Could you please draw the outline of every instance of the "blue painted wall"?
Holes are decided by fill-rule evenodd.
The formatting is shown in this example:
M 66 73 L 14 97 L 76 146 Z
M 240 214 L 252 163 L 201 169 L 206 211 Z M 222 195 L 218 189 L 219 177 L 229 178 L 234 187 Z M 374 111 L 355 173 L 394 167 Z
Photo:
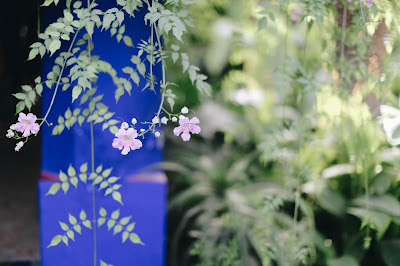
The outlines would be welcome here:
M 128 241 L 124 244 L 121 243 L 121 233 L 115 236 L 103 225 L 98 232 L 98 258 L 116 266 L 151 266 L 164 265 L 165 255 L 165 235 L 167 184 L 163 178 L 159 178 L 155 181 L 147 180 L 135 182 L 135 176 L 146 166 L 162 161 L 162 142 L 149 134 L 143 141 L 143 146 L 140 150 L 132 151 L 126 156 L 121 155 L 119 150 L 112 147 L 113 136 L 107 129 L 103 132 L 100 124 L 94 126 L 95 151 L 95 165 L 103 164 L 105 168 L 114 167 L 112 175 L 121 176 L 123 186 L 120 190 L 123 198 L 124 207 L 110 197 L 104 197 L 104 191 L 96 192 L 96 214 L 101 206 L 109 212 L 119 208 L 122 216 L 132 216 L 132 221 L 136 221 L 135 231 L 146 245 L 135 245 Z M 70 241 L 68 248 L 62 243 L 57 247 L 46 248 L 55 235 L 62 233 L 58 221 L 68 222 L 68 212 L 77 217 L 82 208 L 88 214 L 88 218 L 92 217 L 91 185 L 78 184 L 78 189 L 71 187 L 67 195 L 61 191 L 55 196 L 44 196 L 52 184 L 50 180 L 40 180 L 39 185 L 40 223 L 41 234 L 42 266 L 84 266 L 93 265 L 93 238 L 92 231 L 82 227 L 82 235 L 75 234 L 75 242 Z M 52 128 L 44 125 L 42 129 L 42 160 L 41 167 L 43 176 L 50 174 L 56 176 L 61 169 L 65 173 L 70 164 L 77 168 L 83 163 L 90 162 L 90 124 L 85 122 L 83 128 L 76 123 L 69 132 L 66 128 L 61 135 L 51 136 Z M 116 112 L 116 116 L 130 122 L 133 116 L 139 121 L 150 121 L 159 107 L 160 96 L 149 90 L 142 92 L 146 80 L 142 78 L 139 88 L 133 83 L 132 96 L 125 94 L 116 105 L 114 96 L 115 86 L 109 76 L 100 73 L 96 86 L 99 93 L 104 94 L 102 102 L 108 106 L 111 112 Z M 115 37 L 111 37 L 108 31 L 101 32 L 95 31 L 93 39 L 95 45 L 92 55 L 99 55 L 101 59 L 110 62 L 120 75 L 127 77 L 121 70 L 124 66 L 132 66 L 130 61 L 131 55 L 137 54 L 137 49 L 118 43 Z M 134 20 L 125 15 L 126 34 L 131 37 L 135 46 L 141 39 L 148 40 L 150 29 L 144 25 L 143 12 L 137 12 Z M 71 104 L 71 87 L 67 92 L 59 91 L 56 97 L 55 104 L 47 120 L 56 125 L 58 116 L 64 114 L 68 107 L 73 109 L 79 106 L 79 100 Z M 63 8 L 61 4 L 57 7 L 46 7 L 41 9 L 42 31 L 62 13 Z M 47 54 L 42 61 L 43 80 L 53 67 L 57 53 L 50 58 Z M 54 89 L 43 91 L 42 106 L 44 116 L 53 94 Z M 105 10 L 116 4 L 114 0 L 98 0 L 100 10 Z M 153 71 L 156 76 L 161 77 L 161 69 L 159 64 Z M 62 50 L 68 50 L 68 44 L 63 42 Z

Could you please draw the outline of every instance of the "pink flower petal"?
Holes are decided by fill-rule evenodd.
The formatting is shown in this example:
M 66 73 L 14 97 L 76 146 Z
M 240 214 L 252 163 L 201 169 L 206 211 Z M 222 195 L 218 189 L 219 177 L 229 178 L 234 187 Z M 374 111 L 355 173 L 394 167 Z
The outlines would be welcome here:
M 185 124 L 189 123 L 189 118 L 185 117 L 184 118 L 179 120 L 180 127 L 181 126 Z
M 190 123 L 195 124 L 196 124 L 200 123 L 199 119 L 197 117 L 193 117 L 190 121 Z
M 174 128 L 174 129 L 173 133 L 174 131 L 174 135 L 179 136 L 179 134 L 183 132 L 182 129 L 182 127 L 181 126 Z
M 189 141 L 191 137 L 189 133 L 188 132 L 184 132 L 184 134 L 183 132 L 181 136 L 183 140 L 184 141 Z
M 192 133 L 197 134 L 199 134 L 201 132 L 201 128 L 199 126 L 195 125 L 193 125 L 192 129 Z

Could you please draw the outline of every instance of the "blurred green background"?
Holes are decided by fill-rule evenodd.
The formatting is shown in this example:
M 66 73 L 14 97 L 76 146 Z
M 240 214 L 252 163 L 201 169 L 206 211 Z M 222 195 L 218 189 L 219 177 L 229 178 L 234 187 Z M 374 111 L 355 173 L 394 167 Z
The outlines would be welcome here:
M 377 1 L 371 6 L 359 1 L 301 0 L 297 1 L 273 0 L 269 1 L 197 0 L 191 7 L 194 26 L 182 45 L 194 64 L 201 67 L 201 72 L 207 75 L 213 89 L 211 97 L 198 94 L 180 66 L 171 63 L 168 67 L 169 79 L 178 84 L 176 106 L 177 110 L 186 105 L 191 107 L 200 121 L 202 133 L 186 144 L 166 130 L 166 161 L 163 166 L 167 171 L 170 185 L 168 233 L 168 265 L 315 265 L 347 266 L 360 265 L 400 265 L 400 217 L 399 148 L 389 145 L 383 129 L 380 107 L 383 103 L 398 108 L 399 10 L 395 1 Z M 400 132 L 391 132 L 396 139 Z

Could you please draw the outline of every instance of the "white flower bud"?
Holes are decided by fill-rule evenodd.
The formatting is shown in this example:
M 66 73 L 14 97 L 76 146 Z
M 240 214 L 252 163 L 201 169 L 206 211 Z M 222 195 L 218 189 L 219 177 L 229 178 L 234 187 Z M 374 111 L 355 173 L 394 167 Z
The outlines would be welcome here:
M 153 125 L 154 124 L 158 124 L 159 123 L 159 119 L 156 115 L 152 120 Z
M 137 124 L 137 120 L 134 118 L 132 118 L 131 122 L 134 126 L 135 125 Z
M 168 120 L 168 118 L 166 118 L 165 116 L 161 118 L 161 123 L 166 124 L 167 124 Z
M 7 138 L 11 138 L 15 136 L 14 132 L 12 131 L 14 130 L 9 129 L 7 132 L 6 136 Z
M 10 127 L 11 130 L 15 130 L 16 128 L 16 124 L 12 124 Z
M 187 114 L 189 111 L 189 109 L 185 106 L 181 109 L 181 113 L 183 114 Z
M 160 136 L 160 132 L 157 131 L 154 133 L 156 138 L 159 138 Z
M 15 151 L 19 151 L 23 146 L 24 144 L 25 143 L 21 141 L 17 143 L 15 149 L 14 147 Z
M 177 117 L 172 117 L 171 121 L 172 119 L 172 122 L 177 122 Z
M 130 128 L 129 127 L 129 124 L 125 122 L 124 121 L 121 125 L 121 128 L 126 129 Z
M 181 115 L 179 117 L 180 120 L 185 118 L 185 116 Z
M 140 129 L 140 132 L 145 132 L 145 129 Z

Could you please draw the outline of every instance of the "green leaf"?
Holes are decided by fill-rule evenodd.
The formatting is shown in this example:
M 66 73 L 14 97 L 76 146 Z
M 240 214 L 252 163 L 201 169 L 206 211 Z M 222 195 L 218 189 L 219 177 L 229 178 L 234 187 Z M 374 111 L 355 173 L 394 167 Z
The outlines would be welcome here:
M 83 123 L 85 119 L 85 117 L 84 116 L 79 116 L 78 118 L 78 122 L 81 127 Z
M 72 91 L 72 102 L 78 98 L 82 92 L 82 87 L 80 86 L 74 86 L 73 90 Z
M 59 39 L 55 39 L 50 43 L 49 48 L 50 53 L 51 51 L 51 57 L 59 48 L 60 50 L 61 45 L 61 41 Z
M 112 134 L 114 134 L 118 133 L 119 130 L 118 127 L 114 126 L 111 126 L 109 129 Z
M 21 112 L 25 109 L 25 102 L 23 101 L 21 101 L 17 103 L 16 108 L 16 114 L 20 113 Z
M 110 174 L 113 168 L 109 168 L 107 169 L 102 172 L 102 176 L 105 178 L 107 178 Z
M 81 220 L 86 220 L 87 216 L 87 215 L 84 210 L 81 210 L 80 215 L 79 216 Z
M 32 106 L 32 102 L 28 99 L 30 98 L 26 98 L 24 101 L 26 106 L 30 112 L 30 110 Z
M 62 237 L 62 235 L 57 235 L 52 239 L 51 243 L 46 247 L 48 248 L 53 246 L 57 246 L 61 241 Z
M 80 225 L 76 225 L 72 227 L 74 228 L 74 229 L 77 233 L 81 234 L 81 226 Z
M 63 117 L 61 116 L 59 116 L 58 119 L 58 123 L 60 124 L 64 124 L 65 121 Z
M 267 26 L 268 22 L 268 18 L 266 17 L 262 17 L 262 18 L 258 20 L 258 30 L 261 30 Z
M 32 87 L 28 85 L 22 85 L 21 87 L 24 91 L 29 92 L 32 90 Z
M 92 180 L 96 178 L 97 176 L 97 174 L 95 173 L 91 173 L 89 177 L 89 180 Z
M 107 224 L 108 230 L 112 230 L 111 229 L 115 224 L 115 220 L 108 220 Z
M 113 235 L 115 235 L 121 232 L 123 228 L 122 226 L 118 224 L 118 225 L 115 226 L 113 231 Z
M 110 179 L 109 177 L 107 181 L 112 184 L 113 183 L 114 183 L 120 179 L 119 177 L 110 177 Z
M 96 173 L 98 174 L 102 171 L 103 167 L 104 166 L 100 165 L 96 168 Z
M 87 181 L 87 175 L 85 174 L 80 174 L 79 177 L 82 182 L 86 183 Z
M 113 191 L 113 189 L 111 188 L 109 188 L 106 190 L 104 195 L 106 196 L 112 193 Z
M 61 225 L 62 230 L 67 231 L 69 230 L 69 226 L 68 225 L 64 223 L 59 221 L 60 227 Z
M 88 165 L 89 164 L 85 163 L 81 165 L 80 168 L 80 172 L 85 173 L 86 173 L 88 169 Z
M 125 67 L 121 70 L 125 73 L 130 74 L 134 72 L 133 68 L 131 67 Z
M 129 36 L 125 36 L 124 35 L 123 40 L 126 46 L 133 47 L 133 43 L 131 38 Z
M 369 207 L 372 210 L 380 211 L 387 214 L 395 216 L 400 216 L 400 203 L 396 198 L 391 195 L 387 194 L 380 196 L 370 196 L 368 201 Z M 366 198 L 365 197 L 361 197 L 356 199 L 351 202 L 356 205 L 361 207 L 366 206 L 367 202 Z
M 73 215 L 69 214 L 69 222 L 73 225 L 77 224 L 77 220 Z
M 128 224 L 131 218 L 131 216 L 127 217 L 125 217 L 120 220 L 120 224 L 124 225 Z
M 146 73 L 146 67 L 144 63 L 141 63 L 137 65 L 137 68 L 140 74 L 144 77 L 145 77 Z
M 123 205 L 121 198 L 121 194 L 117 191 L 114 191 L 112 194 L 113 199 L 118 202 L 122 205 Z
M 62 188 L 62 189 L 64 192 L 66 194 L 69 188 L 69 183 L 68 182 L 64 182 L 64 184 L 63 182 L 61 186 Z
M 88 220 L 86 220 L 81 223 L 86 227 L 90 229 L 92 229 L 91 224 L 92 223 Z
M 12 94 L 13 96 L 20 100 L 25 100 L 27 97 L 28 96 L 24 93 L 15 93 L 17 94 Z
M 62 240 L 68 247 L 68 237 L 64 235 L 63 237 L 62 235 Z
M 107 211 L 103 208 L 100 208 L 99 213 L 102 217 L 105 217 L 107 215 Z
M 59 183 L 56 183 L 52 184 L 52 185 L 46 195 L 46 196 L 49 195 L 54 195 L 58 192 L 61 187 L 61 184 Z
M 68 171 L 68 175 L 71 177 L 76 176 L 76 172 L 74 168 L 73 169 L 72 165 L 69 165 Z
M 75 176 L 71 178 L 70 179 L 70 183 L 76 188 L 77 188 L 78 180 L 79 179 Z
M 134 233 L 130 233 L 129 238 L 132 243 L 136 244 L 140 244 L 144 245 L 144 244 L 141 240 L 138 235 Z
M 95 180 L 93 182 L 94 185 L 96 185 L 102 182 L 103 181 L 103 177 L 101 176 L 97 176 Z
M 65 113 L 64 115 L 67 120 L 71 118 L 72 114 L 71 110 L 69 109 L 71 108 L 68 108 Z
M 140 80 L 140 78 L 138 74 L 136 73 L 138 72 L 132 72 L 130 77 L 132 77 L 130 78 L 134 81 L 137 86 L 139 86 Z
M 122 243 L 125 243 L 129 236 L 129 232 L 125 231 L 124 231 L 122 235 Z
M 117 211 L 116 209 L 113 213 L 112 211 L 111 217 L 112 219 L 117 220 L 119 218 L 120 214 L 120 212 L 118 208 Z
M 106 220 L 106 218 L 98 218 L 98 227 L 102 226 L 104 224 Z
M 67 236 L 74 241 L 74 232 L 72 230 L 68 230 L 70 231 L 67 231 Z
M 106 14 L 103 19 L 103 29 L 108 29 L 113 21 L 117 18 L 116 17 L 114 14 Z
M 41 84 L 37 84 L 35 88 L 37 94 L 41 96 L 41 94 L 43 90 L 43 85 Z
M 59 175 L 59 179 L 63 182 L 67 182 L 68 180 L 68 178 L 66 174 L 61 171 L 60 171 Z
M 135 226 L 135 222 L 134 222 L 130 224 L 129 224 L 126 229 L 128 232 L 134 231 L 133 230 Z
M 107 181 L 103 181 L 100 185 L 99 191 L 100 190 L 101 190 L 107 187 L 109 184 Z

